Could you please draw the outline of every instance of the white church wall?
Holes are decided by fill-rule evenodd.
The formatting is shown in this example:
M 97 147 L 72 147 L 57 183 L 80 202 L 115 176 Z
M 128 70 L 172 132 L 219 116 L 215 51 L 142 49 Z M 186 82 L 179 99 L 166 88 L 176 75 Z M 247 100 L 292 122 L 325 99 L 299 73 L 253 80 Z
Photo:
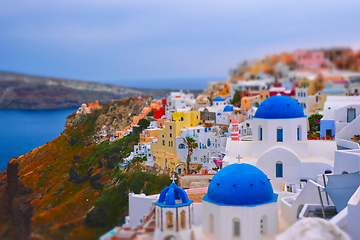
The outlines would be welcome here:
M 162 207 L 156 206 L 155 211 L 156 215 L 159 211 L 160 215 L 157 215 L 155 224 L 156 226 L 154 235 L 154 239 L 163 239 L 169 236 L 173 236 L 177 239 L 190 239 L 190 233 L 193 226 L 190 224 L 193 220 L 191 215 L 191 206 L 187 206 L 179 207 Z M 173 224 L 171 228 L 168 228 L 167 223 L 167 212 L 172 212 L 172 222 Z M 181 223 L 181 212 L 185 210 L 185 228 L 182 228 Z
M 349 173 L 353 172 L 360 171 L 360 150 L 358 149 L 356 150 L 339 150 L 335 151 L 335 153 L 334 174 L 342 174 L 344 171 Z
M 250 207 L 232 206 L 220 206 L 207 202 L 203 202 L 203 212 L 204 210 L 203 226 L 204 232 L 215 236 L 220 239 L 260 239 L 265 236 L 271 236 L 277 234 L 278 226 L 278 211 L 277 202 Z M 240 222 L 240 237 L 234 236 L 234 219 L 238 219 Z M 210 214 L 213 214 L 214 218 L 214 234 L 211 234 L 210 229 Z M 260 233 L 262 229 L 264 234 Z M 266 220 L 262 217 L 266 216 Z M 260 228 L 262 224 L 264 228 Z M 264 219 L 262 223 L 260 220 Z
M 302 177 L 302 173 L 298 170 L 301 169 L 301 162 L 299 158 L 292 152 L 287 149 L 278 147 L 268 151 L 261 155 L 257 162 L 256 166 L 266 174 L 271 181 L 272 185 L 274 189 L 282 191 L 283 187 L 285 183 L 298 183 Z M 282 177 L 276 177 L 276 165 L 278 161 L 282 162 L 283 172 Z
M 193 211 L 194 225 L 196 226 L 200 226 L 202 223 L 202 203 L 193 203 Z
M 307 135 L 307 131 L 306 118 L 286 119 L 256 119 L 256 117 L 253 121 L 253 141 L 256 145 L 252 150 L 251 156 L 255 158 L 259 157 L 267 150 L 275 145 L 279 146 L 288 146 L 301 157 L 308 157 Z M 283 131 L 283 142 L 277 142 L 277 129 L 282 127 Z M 297 140 L 297 130 L 298 126 L 300 129 L 300 140 Z M 262 129 L 262 141 L 260 141 L 260 125 Z

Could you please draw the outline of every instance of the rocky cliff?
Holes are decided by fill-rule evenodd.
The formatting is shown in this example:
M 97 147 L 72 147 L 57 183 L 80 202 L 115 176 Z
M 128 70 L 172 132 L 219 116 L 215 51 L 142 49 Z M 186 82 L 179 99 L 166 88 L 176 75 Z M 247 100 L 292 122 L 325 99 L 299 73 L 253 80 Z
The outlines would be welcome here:
M 112 85 L 81 81 L 34 76 L 19 74 L 0 72 L 0 109 L 52 109 L 78 107 L 83 103 L 99 101 L 106 103 L 112 100 L 116 100 L 135 95 L 150 94 L 155 98 L 161 98 L 166 96 L 171 90 L 142 89 L 140 88 L 131 88 Z
M 140 132 L 149 125 L 149 121 L 144 119 L 139 121 L 138 127 L 134 127 L 133 132 L 125 137 L 111 144 L 106 140 L 97 145 L 94 139 L 103 123 L 112 125 L 114 115 L 118 116 L 117 127 L 124 126 L 131 122 L 131 113 L 141 110 L 147 103 L 147 97 L 140 98 L 134 97 L 110 103 L 102 106 L 102 108 L 84 116 L 80 121 L 74 121 L 74 113 L 68 117 L 65 129 L 59 137 L 25 155 L 12 159 L 8 164 L 8 168 L 0 173 L 0 239 L 95 239 L 100 235 L 123 222 L 128 210 L 128 192 L 152 194 L 158 193 L 171 182 L 168 176 L 159 176 L 150 174 L 150 171 L 144 170 L 141 159 L 131 164 L 124 170 L 119 170 L 118 163 L 132 151 L 134 144 L 138 144 Z M 124 115 L 120 119 L 119 114 Z

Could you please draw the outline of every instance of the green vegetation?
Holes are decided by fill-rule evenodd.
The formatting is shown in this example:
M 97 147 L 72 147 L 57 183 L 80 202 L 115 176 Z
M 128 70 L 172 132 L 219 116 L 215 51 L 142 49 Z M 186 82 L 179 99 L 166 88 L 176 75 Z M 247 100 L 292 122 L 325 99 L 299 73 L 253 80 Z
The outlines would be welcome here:
M 193 150 L 197 148 L 198 148 L 198 144 L 195 139 L 194 139 L 190 137 L 185 137 L 187 138 L 183 138 L 184 143 L 187 149 L 188 149 L 187 160 L 187 172 L 189 175 L 190 171 L 190 165 L 191 155 L 193 154 Z
M 231 104 L 239 106 L 241 105 L 241 91 L 237 90 L 236 89 L 233 99 L 231 100 Z
M 170 185 L 171 182 L 169 176 L 158 176 L 141 172 L 134 172 L 129 174 L 127 173 L 121 173 L 117 181 L 119 181 L 117 185 L 109 189 L 105 189 L 100 197 L 95 201 L 95 207 L 98 211 L 96 212 L 102 213 L 95 216 L 98 220 L 103 223 L 103 227 L 101 232 L 103 233 L 109 230 L 115 226 L 120 225 L 124 222 L 124 219 L 127 214 L 128 208 L 128 195 L 131 191 L 136 194 L 144 193 L 148 195 L 160 193 L 162 189 Z
M 152 109 L 147 115 L 148 116 L 154 116 L 154 111 L 156 110 Z
M 309 132 L 311 137 L 318 137 L 321 135 L 319 134 L 320 128 L 320 119 L 324 116 L 322 115 L 317 113 L 312 115 L 308 118 L 309 124 Z
M 87 159 L 79 164 L 78 170 L 81 171 L 88 169 L 102 158 L 106 161 L 105 165 L 108 169 L 112 169 L 133 151 L 133 147 L 139 142 L 139 136 L 142 131 L 149 126 L 150 122 L 146 119 L 142 119 L 138 122 L 139 127 L 134 127 L 133 132 L 112 144 L 109 143 L 109 140 L 103 142 L 99 144 L 94 147 L 94 151 L 89 155 Z

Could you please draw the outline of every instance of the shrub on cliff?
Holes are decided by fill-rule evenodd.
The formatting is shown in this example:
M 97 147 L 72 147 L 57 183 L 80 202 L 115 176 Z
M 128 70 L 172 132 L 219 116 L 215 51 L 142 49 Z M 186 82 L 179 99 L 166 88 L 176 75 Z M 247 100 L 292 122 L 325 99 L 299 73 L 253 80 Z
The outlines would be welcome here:
M 161 190 L 170 185 L 171 181 L 168 175 L 158 176 L 141 172 L 135 172 L 131 173 L 123 173 L 119 174 L 118 181 L 119 181 L 117 185 L 109 189 L 104 189 L 101 196 L 96 201 L 93 211 L 89 212 L 86 216 L 85 222 L 87 225 L 95 227 L 94 223 L 99 223 L 101 228 L 101 234 L 116 226 L 118 226 L 124 223 L 124 219 L 128 211 L 128 195 L 131 191 L 136 194 L 144 193 L 148 195 L 156 194 L 161 192 Z

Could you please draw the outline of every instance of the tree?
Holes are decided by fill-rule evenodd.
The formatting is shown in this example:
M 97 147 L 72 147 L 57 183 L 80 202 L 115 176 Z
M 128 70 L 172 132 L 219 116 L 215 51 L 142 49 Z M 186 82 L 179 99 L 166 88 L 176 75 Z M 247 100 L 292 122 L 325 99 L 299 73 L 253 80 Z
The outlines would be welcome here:
M 187 159 L 187 172 L 189 175 L 190 171 L 190 165 L 191 155 L 193 154 L 193 150 L 197 148 L 198 148 L 198 144 L 195 139 L 194 139 L 191 137 L 184 137 L 183 140 L 185 145 L 188 150 Z
M 319 131 L 320 131 L 320 120 L 323 116 L 321 114 L 315 113 L 317 114 L 313 114 L 308 118 L 309 124 L 309 129 L 310 135 L 315 134 Z
M 241 91 L 237 90 L 235 90 L 234 96 L 232 100 L 231 99 L 231 104 L 236 105 L 234 104 L 240 105 L 241 103 L 241 93 L 242 95 Z

